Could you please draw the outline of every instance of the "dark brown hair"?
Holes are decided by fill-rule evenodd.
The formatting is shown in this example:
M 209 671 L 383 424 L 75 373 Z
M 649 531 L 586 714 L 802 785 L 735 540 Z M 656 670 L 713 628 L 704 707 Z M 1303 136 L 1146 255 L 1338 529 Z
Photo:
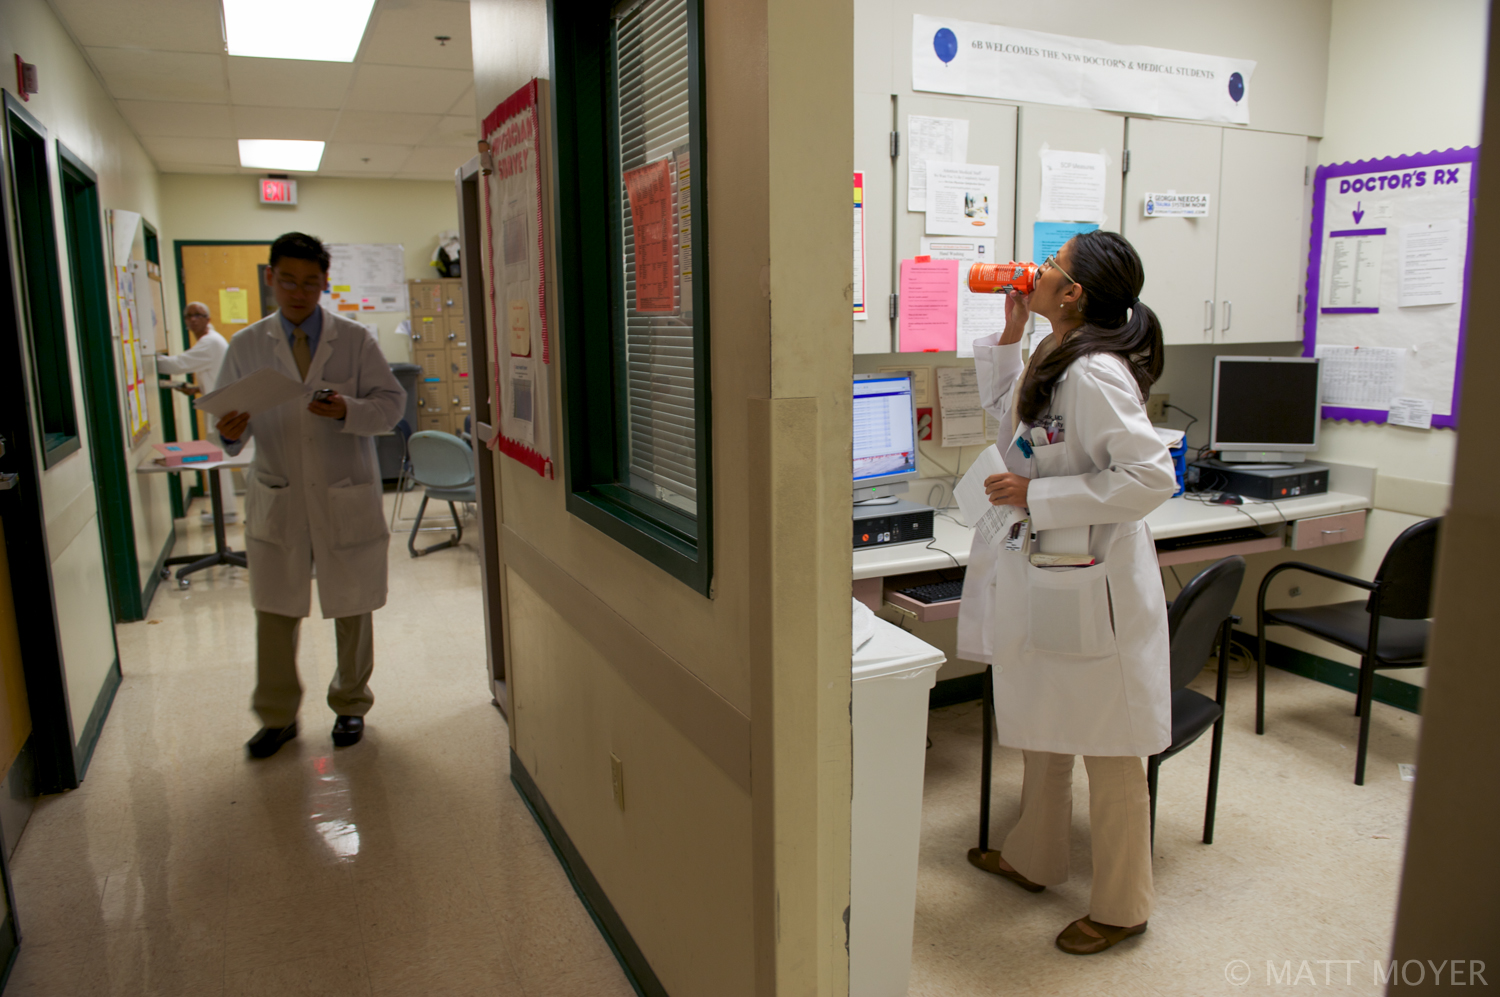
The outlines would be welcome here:
M 1084 324 L 1033 368 L 1020 387 L 1018 412 L 1023 422 L 1034 423 L 1049 411 L 1058 378 L 1076 359 L 1096 353 L 1115 353 L 1126 362 L 1144 397 L 1163 371 L 1164 349 L 1161 326 L 1155 314 L 1137 298 L 1145 280 L 1140 256 L 1126 239 L 1116 233 L 1098 230 L 1075 236 L 1070 242 L 1069 273 L 1083 288 L 1082 305 Z

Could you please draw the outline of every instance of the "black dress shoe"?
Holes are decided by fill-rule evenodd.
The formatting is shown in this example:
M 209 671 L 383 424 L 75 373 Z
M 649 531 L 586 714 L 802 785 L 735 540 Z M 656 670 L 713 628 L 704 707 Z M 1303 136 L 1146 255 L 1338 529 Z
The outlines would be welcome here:
M 364 730 L 364 722 L 362 716 L 351 716 L 339 715 L 332 729 L 332 738 L 336 747 L 345 747 L 354 745 L 360 741 Z
M 298 730 L 295 720 L 288 726 L 279 728 L 263 727 L 246 744 L 248 754 L 253 758 L 260 759 L 268 758 L 275 754 L 284 744 L 297 736 Z

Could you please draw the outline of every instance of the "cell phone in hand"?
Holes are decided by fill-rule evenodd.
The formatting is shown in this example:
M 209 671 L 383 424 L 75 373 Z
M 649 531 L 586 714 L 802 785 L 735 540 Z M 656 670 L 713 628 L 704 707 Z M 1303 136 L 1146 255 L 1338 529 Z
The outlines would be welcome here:
M 313 400 L 317 402 L 328 401 L 335 393 L 334 389 L 329 388 L 318 389 L 314 394 Z

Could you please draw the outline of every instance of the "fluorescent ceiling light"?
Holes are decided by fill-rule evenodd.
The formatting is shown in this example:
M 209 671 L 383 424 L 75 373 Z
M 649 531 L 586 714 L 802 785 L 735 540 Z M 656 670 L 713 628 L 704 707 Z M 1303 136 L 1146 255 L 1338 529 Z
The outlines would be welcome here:
M 223 0 L 224 24 L 229 55 L 236 56 L 340 62 L 353 62 L 376 0 Z
M 280 140 L 266 139 L 238 139 L 241 167 L 312 172 L 318 170 L 325 144 L 321 141 Z

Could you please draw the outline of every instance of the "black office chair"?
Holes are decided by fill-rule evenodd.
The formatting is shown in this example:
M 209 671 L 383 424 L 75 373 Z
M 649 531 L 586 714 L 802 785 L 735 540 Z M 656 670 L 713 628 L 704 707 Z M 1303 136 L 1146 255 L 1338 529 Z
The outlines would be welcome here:
M 1171 671 L 1173 743 L 1165 750 L 1147 760 L 1153 842 L 1157 778 L 1160 763 L 1195 742 L 1210 726 L 1214 729 L 1204 841 L 1212 844 L 1227 685 L 1229 642 L 1233 624 L 1240 619 L 1230 613 L 1244 576 L 1245 562 L 1240 556 L 1232 556 L 1215 563 L 1193 578 L 1168 608 Z M 978 852 L 988 852 L 994 714 L 992 667 L 986 669 L 982 695 L 983 739 Z M 1219 674 L 1215 701 L 1185 688 L 1202 670 L 1218 638 L 1219 644 Z
M 1373 581 L 1367 581 L 1304 562 L 1285 562 L 1274 567 L 1264 576 L 1257 598 L 1257 633 L 1258 639 L 1256 733 L 1263 734 L 1267 625 L 1285 625 L 1362 655 L 1355 714 L 1361 718 L 1354 783 L 1363 786 L 1376 669 L 1421 667 L 1424 663 L 1429 627 L 1432 582 L 1441 518 L 1432 518 L 1407 528 L 1390 546 Z M 1273 578 L 1287 570 L 1305 571 L 1370 591 L 1368 599 L 1304 608 L 1266 608 L 1266 596 Z
M 1156 803 L 1160 763 L 1195 743 L 1211 727 L 1213 731 L 1203 842 L 1211 845 L 1213 837 L 1226 705 L 1228 666 L 1233 626 L 1240 619 L 1232 613 L 1245 573 L 1245 560 L 1233 555 L 1212 564 L 1190 580 L 1168 607 L 1170 645 L 1172 742 L 1165 750 L 1148 758 L 1147 769 L 1153 843 L 1156 815 Z M 1204 669 L 1217 641 L 1218 649 L 1218 674 L 1214 700 L 1187 687 Z

